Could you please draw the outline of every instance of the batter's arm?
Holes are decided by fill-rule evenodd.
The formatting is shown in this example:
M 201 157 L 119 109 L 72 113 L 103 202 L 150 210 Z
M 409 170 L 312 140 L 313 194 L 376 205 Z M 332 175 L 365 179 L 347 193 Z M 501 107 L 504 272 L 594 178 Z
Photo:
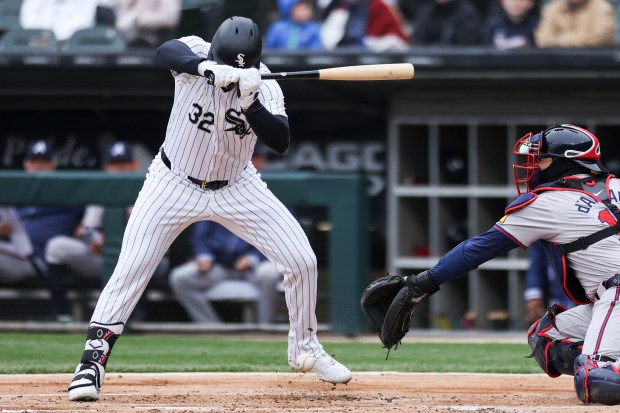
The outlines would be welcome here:
M 512 239 L 500 231 L 495 226 L 487 231 L 463 242 L 444 255 L 434 267 L 429 270 L 429 275 L 432 281 L 437 285 L 452 279 L 457 278 L 477 268 L 481 264 L 495 257 L 520 246 Z
M 202 58 L 195 54 L 187 44 L 179 40 L 173 39 L 162 44 L 156 51 L 156 55 L 161 62 L 167 67 L 177 73 L 186 73 L 197 76 L 202 76 L 198 70 L 198 65 L 203 61 L 207 60 L 206 58 Z
M 257 98 L 244 112 L 245 116 L 256 135 L 269 147 L 278 153 L 284 153 L 288 147 L 290 142 L 290 135 L 288 119 L 286 116 L 273 114 L 266 109 Z

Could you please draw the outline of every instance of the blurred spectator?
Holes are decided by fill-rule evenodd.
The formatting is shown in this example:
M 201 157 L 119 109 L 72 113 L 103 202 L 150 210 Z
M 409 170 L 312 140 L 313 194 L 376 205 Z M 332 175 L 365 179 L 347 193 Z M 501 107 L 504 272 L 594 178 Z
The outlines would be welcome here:
M 529 321 L 533 322 L 541 318 L 548 306 L 557 303 L 568 309 L 575 306 L 565 293 L 560 282 L 556 277 L 553 269 L 540 242 L 534 242 L 528 249 L 529 266 L 525 278 L 524 298 L 526 307 L 526 315 Z
M 488 19 L 484 27 L 483 36 L 483 45 L 492 46 L 500 50 L 504 50 L 535 47 L 535 42 L 534 33 L 539 21 L 539 14 L 534 0 L 500 0 L 500 8 L 496 14 Z
M 200 221 L 192 227 L 192 243 L 194 256 L 192 260 L 173 269 L 170 274 L 169 283 L 172 290 L 179 303 L 185 308 L 192 321 L 204 323 L 220 323 L 221 319 L 205 295 L 207 291 L 226 279 L 241 279 L 251 281 L 259 291 L 257 323 L 273 323 L 278 295 L 277 284 L 282 282 L 283 278 L 274 264 L 265 258 L 255 247 L 241 239 L 216 222 L 210 221 Z M 252 162 L 257 170 L 261 171 L 267 162 L 268 150 L 264 144 L 257 142 L 252 158 Z
M 129 47 L 157 47 L 166 41 L 172 39 L 175 35 L 175 31 L 180 20 L 182 3 L 181 0 L 116 0 L 116 11 L 117 17 L 116 28 L 125 35 Z
M 0 209 L 0 283 L 5 284 L 10 284 L 37 277 L 38 276 L 42 278 L 46 276 L 46 268 L 44 263 L 41 258 L 33 255 L 33 247 L 27 232 L 25 231 L 15 208 L 1 206 Z
M 359 47 L 378 52 L 392 50 L 405 50 L 410 46 L 401 15 L 395 5 L 387 3 L 383 0 L 333 0 L 325 10 L 326 17 L 321 27 L 321 39 L 325 48 L 330 49 L 346 47 Z
M 611 47 L 615 46 L 616 26 L 616 19 L 613 5 L 607 0 L 553 0 L 543 8 L 540 23 L 535 34 L 537 47 Z
M 204 323 L 221 323 L 221 319 L 205 295 L 207 291 L 226 279 L 239 279 L 253 282 L 259 290 L 258 309 L 258 323 L 273 323 L 277 294 L 276 284 L 282 281 L 282 277 L 278 272 L 274 264 L 269 261 L 252 246 L 239 238 L 218 223 L 211 221 L 202 221 L 195 224 L 193 228 L 193 244 L 194 256 L 193 260 L 172 269 L 169 280 L 170 286 L 179 303 L 185 308 L 192 321 Z
M 482 20 L 475 6 L 468 0 L 434 0 L 421 8 L 414 23 L 412 45 L 417 46 L 458 46 L 477 45 L 481 43 L 481 34 Z
M 59 311 L 58 318 L 65 320 L 71 320 L 70 308 L 66 292 L 73 283 L 71 276 L 75 275 L 83 279 L 99 281 L 94 286 L 100 286 L 102 273 L 104 264 L 103 253 L 104 238 L 103 233 L 103 223 L 104 207 L 100 205 L 88 205 L 81 222 L 75 231 L 73 236 L 66 234 L 56 236 L 47 243 L 45 254 L 45 259 L 48 265 L 50 284 L 53 285 L 52 292 L 52 299 Z M 105 158 L 105 171 L 109 173 L 129 173 L 138 171 L 139 164 L 134 156 L 132 147 L 125 141 L 117 141 L 108 148 Z M 163 273 L 167 272 L 168 266 L 167 260 L 163 260 L 155 273 L 155 277 L 161 277 Z M 129 215 L 131 208 L 127 208 L 127 217 Z
M 113 12 L 109 7 L 99 4 L 100 0 L 23 0 L 20 11 L 20 24 L 22 28 L 31 29 L 48 29 L 53 31 L 57 40 L 62 41 L 69 39 L 75 32 L 81 29 L 90 28 L 97 25 L 114 26 L 114 21 L 115 17 Z
M 273 23 L 268 29 L 265 38 L 265 48 L 270 49 L 296 50 L 301 49 L 318 50 L 323 49 L 320 36 L 320 23 L 313 20 L 314 16 L 313 0 L 278 0 L 278 6 L 281 14 L 281 18 Z
M 404 19 L 406 19 L 407 23 L 410 27 L 410 29 L 413 28 L 414 23 L 420 10 L 428 4 L 433 2 L 435 0 L 399 0 L 397 3 L 398 7 L 402 14 Z
M 16 282 L 27 279 L 33 279 L 37 277 L 47 277 L 47 267 L 44 261 L 44 251 L 49 240 L 55 236 L 72 234 L 79 223 L 84 209 L 80 207 L 30 206 L 13 209 L 9 208 L 1 208 L 3 226 L 1 226 L 4 239 L 0 248 L 0 282 Z M 56 167 L 51 146 L 44 140 L 33 141 L 28 147 L 24 160 L 24 168 L 28 173 L 49 172 L 55 171 Z M 50 317 L 55 317 L 59 309 L 53 305 L 50 311 Z M 51 290 L 54 284 L 49 284 Z

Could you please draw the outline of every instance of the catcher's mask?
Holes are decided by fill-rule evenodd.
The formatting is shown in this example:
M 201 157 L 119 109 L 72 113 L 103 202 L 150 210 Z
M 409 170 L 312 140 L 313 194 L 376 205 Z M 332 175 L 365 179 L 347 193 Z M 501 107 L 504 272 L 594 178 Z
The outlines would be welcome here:
M 261 34 L 256 23 L 248 18 L 236 16 L 227 19 L 221 24 L 213 36 L 209 52 L 207 58 L 220 64 L 224 64 L 237 68 L 247 68 L 254 67 L 259 69 L 262 50 L 262 39 Z
M 553 126 L 536 134 L 528 133 L 517 141 L 512 151 L 517 157 L 516 162 L 513 166 L 514 177 L 519 195 L 531 191 L 536 185 L 534 177 L 539 173 L 540 160 L 546 158 L 566 158 L 585 168 L 595 172 L 608 173 L 607 169 L 600 161 L 600 144 L 597 137 L 587 130 L 573 125 L 564 124 Z

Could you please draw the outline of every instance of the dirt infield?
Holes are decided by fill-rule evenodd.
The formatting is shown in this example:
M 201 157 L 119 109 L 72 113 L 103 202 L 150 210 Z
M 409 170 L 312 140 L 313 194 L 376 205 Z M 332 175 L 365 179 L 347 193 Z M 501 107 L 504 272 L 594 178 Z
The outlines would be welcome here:
M 423 412 L 483 412 L 487 413 L 508 412 L 608 412 L 614 408 L 597 405 L 583 405 L 576 397 L 572 389 L 572 377 L 551 379 L 543 375 L 396 373 L 354 373 L 354 379 L 347 385 L 332 386 L 317 379 L 313 374 L 288 373 L 212 373 L 108 374 L 99 402 L 84 403 L 68 402 L 66 388 L 71 375 L 0 375 L 0 412 L 163 412 Z

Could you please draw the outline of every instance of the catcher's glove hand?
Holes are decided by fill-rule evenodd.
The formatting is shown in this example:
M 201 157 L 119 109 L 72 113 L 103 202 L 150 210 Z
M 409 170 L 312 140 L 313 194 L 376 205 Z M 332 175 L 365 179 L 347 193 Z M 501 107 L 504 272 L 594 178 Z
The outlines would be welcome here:
M 395 296 L 405 285 L 405 277 L 387 274 L 387 275 L 376 280 L 369 285 L 364 291 L 361 296 L 361 305 L 364 313 L 369 320 L 376 333 L 380 336 L 382 327 L 388 310 Z
M 365 314 L 378 334 L 385 348 L 389 350 L 393 347 L 397 347 L 408 331 L 415 306 L 427 296 L 439 290 L 439 287 L 429 278 L 427 270 L 415 276 L 411 275 L 407 277 L 390 275 L 380 278 L 371 283 L 362 294 L 361 301 L 362 307 Z

